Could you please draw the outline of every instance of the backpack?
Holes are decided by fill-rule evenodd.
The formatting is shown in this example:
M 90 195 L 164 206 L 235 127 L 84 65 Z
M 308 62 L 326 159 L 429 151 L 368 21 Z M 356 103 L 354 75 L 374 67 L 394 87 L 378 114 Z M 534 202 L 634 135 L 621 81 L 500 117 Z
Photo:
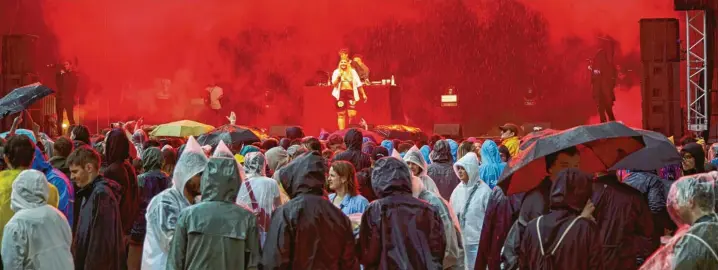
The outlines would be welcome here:
M 573 226 L 581 217 L 577 217 L 573 220 L 562 234 L 554 246 L 550 253 L 546 253 L 542 242 L 540 228 L 540 221 L 543 216 L 539 216 L 536 223 L 536 228 L 538 236 L 538 240 L 541 254 L 541 256 L 536 263 L 536 269 L 549 270 L 559 269 L 559 266 L 556 265 L 555 258 L 554 254 L 562 242 L 564 238 Z
M 268 232 L 271 221 L 271 216 L 266 213 L 265 209 L 261 208 L 258 203 L 255 197 L 251 186 L 249 182 L 245 181 L 245 185 L 248 191 L 250 197 L 252 210 L 256 218 L 257 222 L 257 226 L 260 233 L 264 233 Z

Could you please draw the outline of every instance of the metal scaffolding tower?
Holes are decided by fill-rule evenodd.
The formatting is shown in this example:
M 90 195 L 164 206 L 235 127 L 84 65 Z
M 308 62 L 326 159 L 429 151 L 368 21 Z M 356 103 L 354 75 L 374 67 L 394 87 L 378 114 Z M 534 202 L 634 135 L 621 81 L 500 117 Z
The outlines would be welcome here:
M 687 124 L 688 130 L 696 132 L 702 132 L 707 130 L 709 117 L 708 112 L 708 94 L 707 90 L 710 86 L 706 72 L 708 65 L 708 54 L 707 33 L 707 15 L 705 11 L 701 10 L 690 10 L 685 12 L 686 16 L 686 64 L 687 86 L 686 90 L 687 114 Z

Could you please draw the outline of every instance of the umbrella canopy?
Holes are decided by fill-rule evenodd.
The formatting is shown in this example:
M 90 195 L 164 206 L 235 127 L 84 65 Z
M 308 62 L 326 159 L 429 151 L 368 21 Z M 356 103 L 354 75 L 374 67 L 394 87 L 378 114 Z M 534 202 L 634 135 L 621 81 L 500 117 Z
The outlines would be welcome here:
M 372 131 L 368 131 L 364 129 L 358 128 L 353 128 L 361 132 L 362 133 L 362 137 L 369 137 L 377 143 L 378 143 L 384 140 L 384 136 Z M 349 128 L 341 130 L 336 131 L 331 135 L 337 135 L 343 138 L 348 131 L 352 129 L 352 128 Z
M 379 134 L 383 137 L 387 139 L 409 140 L 420 141 L 424 141 L 428 139 L 428 136 L 419 128 L 403 125 L 378 125 L 371 129 L 371 130 Z
M 647 171 L 660 169 L 667 165 L 678 164 L 682 163 L 682 158 L 675 146 L 671 142 L 667 137 L 660 133 L 646 130 L 636 129 L 636 131 L 642 135 L 646 146 L 642 149 L 631 154 L 614 165 L 610 170 L 618 170 L 622 169 Z
M 189 120 L 183 120 L 159 125 L 150 133 L 150 136 L 157 137 L 179 137 L 198 136 L 207 132 L 211 131 L 214 127 L 209 125 Z
M 198 141 L 201 145 L 210 145 L 214 146 L 218 145 L 221 140 L 227 145 L 239 145 L 250 144 L 256 142 L 260 142 L 268 136 L 258 129 L 239 125 L 226 124 L 199 136 Z
M 35 83 L 17 88 L 13 90 L 8 94 L 0 99 L 0 119 L 12 114 L 20 112 L 30 107 L 32 104 L 48 95 L 53 94 L 55 91 L 39 83 Z
M 521 144 L 519 148 L 522 151 L 526 149 L 538 139 L 540 138 L 560 132 L 560 131 L 552 129 L 542 129 L 544 130 L 536 131 L 532 132 L 526 135 L 522 138 L 521 139 Z
M 628 155 L 641 149 L 645 146 L 641 134 L 626 126 L 617 122 L 608 122 L 603 124 L 579 126 L 566 130 L 537 138 L 534 143 L 529 145 L 526 149 L 521 151 L 512 159 L 500 178 L 498 185 L 509 195 L 528 191 L 538 185 L 547 174 L 545 156 L 572 147 L 577 147 L 580 153 L 580 169 L 588 174 L 607 170 Z

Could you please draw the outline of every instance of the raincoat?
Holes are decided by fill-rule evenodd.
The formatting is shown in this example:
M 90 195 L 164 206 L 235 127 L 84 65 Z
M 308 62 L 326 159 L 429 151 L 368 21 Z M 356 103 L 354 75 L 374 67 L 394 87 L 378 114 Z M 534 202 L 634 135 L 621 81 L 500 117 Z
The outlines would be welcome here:
M 466 256 L 466 267 L 470 269 L 474 269 L 475 260 L 478 252 L 478 248 L 486 210 L 491 193 L 491 189 L 484 182 L 479 179 L 479 169 L 478 158 L 475 153 L 468 153 L 453 166 L 458 178 L 458 167 L 463 167 L 466 171 L 469 177 L 467 183 L 461 182 L 454 190 L 450 198 L 450 203 L 460 222 L 463 239 L 464 249 Z
M 325 196 L 324 187 L 328 170 L 326 160 L 317 153 L 310 152 L 299 157 L 284 168 L 281 177 L 283 184 L 292 199 L 275 210 L 272 216 L 272 220 L 263 251 L 261 264 L 263 269 L 358 269 L 359 265 L 354 252 L 354 241 L 350 221 L 338 208 L 331 204 Z
M 439 212 L 426 202 L 412 197 L 411 173 L 404 162 L 393 158 L 383 158 L 376 161 L 372 176 L 372 184 L 379 198 L 370 205 L 362 216 L 361 220 L 359 242 L 359 251 L 361 262 L 365 269 L 442 269 L 446 247 L 446 241 L 443 223 Z
M 9 221 L 15 213 L 11 208 L 11 202 L 12 186 L 17 177 L 21 172 L 21 170 L 13 169 L 7 169 L 9 170 L 0 171 L 0 227 L 4 227 Z M 51 184 L 49 193 L 48 204 L 57 208 L 58 204 L 59 195 L 56 187 Z M 3 236 L 0 231 L 0 239 L 1 241 Z
M 420 151 L 408 151 L 404 157 L 404 161 L 408 163 L 410 162 L 420 166 L 421 170 L 419 177 L 420 178 L 425 189 L 438 195 L 441 196 L 439 191 L 434 181 L 427 174 L 427 164 L 422 155 Z
M 48 162 L 52 167 L 57 169 L 59 170 L 69 178 L 71 176 L 69 168 L 67 164 L 66 163 L 66 157 L 56 156 L 54 156 L 47 160 L 49 161 Z
M 109 270 L 116 269 L 124 269 L 126 262 L 125 246 L 121 221 L 121 213 L 119 207 L 119 199 L 121 192 L 121 186 L 117 183 L 100 175 L 89 184 L 77 192 L 77 198 L 81 205 L 76 231 L 72 248 L 74 256 L 75 269 L 105 269 Z
M 667 196 L 665 192 L 665 188 L 662 180 L 653 172 L 631 172 L 627 177 L 623 179 L 623 183 L 627 184 L 640 192 L 644 200 L 648 201 L 648 206 L 651 212 L 653 221 L 653 234 L 650 238 L 645 238 L 639 246 L 641 250 L 639 254 L 645 259 L 656 250 L 660 245 L 660 238 L 664 233 L 664 229 L 670 227 L 669 224 L 672 223 L 666 209 L 666 204 Z
M 560 173 L 552 188 L 550 199 L 550 213 L 541 216 L 529 222 L 526 228 L 521 244 L 520 269 L 602 269 L 601 253 L 596 251 L 601 250 L 599 227 L 592 221 L 578 217 L 592 193 L 591 176 L 574 169 L 568 169 Z
M 593 185 L 593 193 L 592 200 L 595 206 L 593 214 L 597 222 L 603 246 L 602 262 L 606 269 L 637 269 L 636 260 L 638 256 L 642 239 L 651 237 L 653 233 L 653 220 L 647 204 L 640 192 L 625 184 L 619 182 L 615 174 L 609 174 L 597 178 Z
M 356 176 L 358 187 L 360 193 L 369 203 L 377 199 L 377 197 L 371 185 L 371 178 L 372 168 L 366 168 L 357 172 Z
M 271 222 L 271 216 L 275 209 L 282 204 L 281 195 L 278 182 L 265 176 L 266 161 L 264 155 L 259 152 L 254 152 L 248 154 L 245 158 L 244 169 L 247 177 L 246 181 L 242 183 L 237 196 L 236 203 L 252 210 L 257 217 L 257 227 L 262 240 L 265 238 Z M 252 192 L 251 197 L 248 187 L 251 187 Z
M 673 269 L 683 270 L 684 269 L 697 269 L 699 270 L 718 269 L 718 233 L 718 217 L 715 213 L 704 216 L 698 219 L 686 232 L 678 241 L 673 249 L 674 255 L 672 262 Z
M 190 203 L 184 195 L 185 184 L 194 176 L 204 171 L 208 160 L 200 146 L 193 137 L 190 137 L 174 171 L 172 178 L 173 186 L 161 192 L 152 199 L 147 208 L 147 212 L 145 216 L 147 222 L 146 235 L 143 247 L 142 264 L 142 269 L 148 270 L 159 269 L 163 269 L 167 263 L 167 256 L 175 230 L 176 223 L 182 209 L 190 206 Z
M 342 160 L 347 161 L 353 164 L 357 172 L 365 168 L 371 168 L 371 161 L 369 156 L 361 151 L 362 144 L 363 138 L 361 132 L 355 129 L 351 129 L 346 132 L 344 139 L 345 145 L 347 146 L 347 150 L 340 153 L 335 156 L 333 160 Z
M 72 233 L 65 217 L 55 208 L 46 203 L 49 196 L 49 185 L 43 173 L 35 170 L 27 170 L 20 173 L 13 185 L 11 207 L 16 213 L 4 228 L 4 235 L 1 253 L 4 269 L 74 269 L 71 250 L 72 238 Z
M 416 198 L 418 198 L 427 202 L 438 212 L 441 218 L 445 234 L 446 242 L 446 248 L 443 261 L 443 269 L 454 269 L 459 270 L 464 269 L 464 255 L 463 246 L 461 241 L 462 237 L 458 220 L 456 216 L 449 205 L 449 203 L 437 194 L 426 190 L 418 177 L 412 177 L 412 192 Z
M 169 176 L 161 171 L 162 157 L 161 149 L 155 147 L 146 148 L 142 153 L 143 158 L 142 161 L 145 173 L 138 175 L 138 186 L 140 190 L 140 203 L 137 216 L 131 231 L 131 240 L 136 243 L 143 243 L 146 232 L 146 222 L 145 215 L 147 211 L 147 207 L 152 199 L 158 194 L 169 187 L 170 187 L 171 183 Z
M 696 143 L 691 143 L 684 145 L 680 152 L 682 156 L 685 153 L 690 153 L 694 157 L 695 163 L 695 168 L 687 171 L 683 169 L 683 174 L 684 176 L 701 173 L 705 172 L 705 153 L 701 145 Z
M 35 156 L 32 163 L 32 169 L 34 169 L 44 173 L 47 179 L 57 190 L 59 196 L 58 199 L 58 210 L 60 210 L 67 219 L 72 228 L 73 216 L 73 209 L 75 198 L 74 188 L 67 176 L 59 170 L 51 166 L 46 160 L 40 149 L 36 147 L 35 150 Z
M 107 166 L 103 172 L 104 176 L 118 183 L 122 187 L 121 192 L 118 197 L 122 220 L 122 227 L 125 235 L 129 235 L 135 220 L 139 211 L 140 197 L 140 191 L 137 185 L 136 174 L 134 168 L 128 161 L 130 149 L 130 143 L 125 133 L 122 129 L 116 128 L 109 132 L 106 139 L 104 162 L 107 161 Z
M 507 239 L 510 231 L 516 236 L 515 248 L 511 249 L 518 251 L 520 243 L 520 232 L 513 232 L 512 224 L 517 220 L 524 194 L 522 193 L 506 196 L 501 188 L 494 188 L 489 199 L 481 233 L 475 268 L 476 269 L 485 269 L 494 270 L 501 269 L 501 252 L 503 248 L 505 255 L 509 248 L 503 247 L 511 241 Z M 516 257 L 514 265 L 518 266 L 518 257 Z M 522 227 L 525 228 L 525 222 Z M 502 269 L 511 269 L 506 267 Z
M 389 154 L 389 156 L 391 156 L 393 151 L 394 151 L 394 146 L 392 141 L 390 140 L 383 140 L 380 145 L 388 150 Z
M 479 167 L 479 178 L 483 181 L 492 189 L 495 187 L 507 163 L 502 162 L 497 145 L 494 141 L 490 140 L 486 140 L 482 145 L 480 150 L 481 158 L 481 164 Z
M 458 152 L 458 148 L 459 146 L 457 142 L 451 139 L 447 139 L 446 141 L 448 142 L 453 160 L 457 161 L 459 159 L 457 158 Z
M 434 148 L 430 155 L 432 163 L 427 168 L 427 174 L 435 183 L 440 194 L 444 198 L 450 198 L 451 195 L 455 187 L 461 182 L 454 171 L 453 166 L 454 159 L 452 157 L 450 147 L 448 142 L 444 140 L 440 140 L 435 143 Z
M 174 237 L 169 251 L 167 269 L 257 269 L 260 257 L 260 248 L 255 217 L 250 210 L 235 204 L 237 193 L 241 184 L 241 180 L 236 161 L 232 158 L 219 158 L 213 157 L 207 165 L 206 173 L 202 176 L 201 184 L 202 202 L 191 206 L 182 211 L 177 222 Z
M 520 148 L 520 141 L 518 137 L 519 136 L 513 136 L 502 141 L 502 145 L 506 147 L 509 151 L 511 157 L 515 157 L 518 153 Z
M 272 178 L 279 181 L 277 171 L 283 167 L 288 164 L 289 160 L 287 152 L 284 148 L 280 147 L 274 147 L 266 152 L 265 154 L 269 171 L 272 175 Z

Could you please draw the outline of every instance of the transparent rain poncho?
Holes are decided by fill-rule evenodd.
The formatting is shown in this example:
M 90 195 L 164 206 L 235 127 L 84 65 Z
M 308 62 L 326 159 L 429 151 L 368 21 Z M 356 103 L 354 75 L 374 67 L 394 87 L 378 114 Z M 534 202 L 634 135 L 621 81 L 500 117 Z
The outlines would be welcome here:
M 281 194 L 278 182 L 265 176 L 266 168 L 266 161 L 264 155 L 260 152 L 252 152 L 245 156 L 244 170 L 247 176 L 246 180 L 242 184 L 237 196 L 236 203 L 245 207 L 253 211 L 257 215 L 258 229 L 260 230 L 261 242 L 263 244 L 271 220 L 266 217 L 271 217 L 274 210 L 282 204 Z M 250 193 L 250 187 L 252 192 Z
M 705 265 L 710 265 L 710 270 L 718 266 L 718 256 L 714 256 L 718 250 L 718 215 L 714 212 L 717 205 L 716 186 L 716 180 L 718 180 L 718 171 L 705 174 L 700 174 L 682 177 L 674 182 L 670 188 L 666 205 L 669 215 L 678 228 L 672 237 L 666 241 L 662 240 L 662 245 L 639 269 L 686 269 L 684 265 L 676 267 L 676 263 L 682 264 L 700 261 Z M 713 210 L 710 215 L 711 221 L 692 224 L 681 217 L 679 211 L 680 207 L 686 207 L 687 201 L 697 193 L 705 194 L 706 189 L 711 191 L 710 198 L 702 198 L 714 202 Z M 694 257 L 699 255 L 703 257 L 699 260 Z M 696 265 L 688 267 L 694 270 Z M 712 254 L 704 257 L 704 253 Z
M 422 182 L 425 189 L 436 194 L 440 196 L 439 191 L 433 179 L 427 175 L 427 164 L 422 154 L 419 149 L 414 146 L 410 150 L 406 152 L 403 159 L 407 164 L 412 163 L 417 165 L 421 167 L 421 171 L 418 177 L 420 178 Z
M 221 157 L 226 158 L 235 159 L 234 156 L 228 146 L 222 141 L 220 141 L 217 146 L 213 153 L 212 157 Z M 244 181 L 246 178 L 245 171 L 242 165 L 238 162 L 237 161 L 238 171 L 239 171 L 241 180 Z
M 147 225 L 147 230 L 143 250 L 142 265 L 142 269 L 164 269 L 166 264 L 168 254 L 171 241 L 173 237 L 177 220 L 182 209 L 190 206 L 190 202 L 185 198 L 184 193 L 185 184 L 193 177 L 203 172 L 207 166 L 208 159 L 198 142 L 192 137 L 190 137 L 181 154 L 174 171 L 172 178 L 173 186 L 163 191 L 153 198 L 148 206 L 146 215 Z

